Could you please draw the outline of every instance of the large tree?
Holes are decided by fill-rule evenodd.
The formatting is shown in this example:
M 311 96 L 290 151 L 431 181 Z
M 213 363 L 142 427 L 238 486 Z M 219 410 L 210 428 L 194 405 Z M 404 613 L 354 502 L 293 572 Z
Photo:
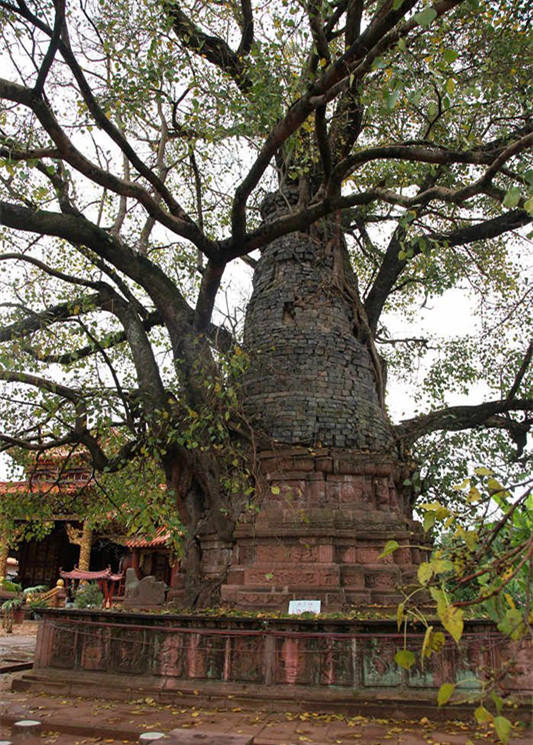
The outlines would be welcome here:
M 532 13 L 527 0 L 379 0 L 273 0 L 266 5 L 251 0 L 96 2 L 0 0 L 3 38 L 0 135 L 3 310 L 1 379 L 4 383 L 1 446 L 38 453 L 57 446 L 83 447 L 90 455 L 96 476 L 129 471 L 142 459 L 160 464 L 189 539 L 186 555 L 191 588 L 202 579 L 201 535 L 216 534 L 228 543 L 254 484 L 254 453 L 275 443 L 387 453 L 405 461 L 419 440 L 437 432 L 473 432 L 488 459 L 527 462 L 526 438 L 531 425 L 530 324 L 531 290 L 524 272 L 527 227 L 533 216 L 531 77 L 526 64 Z M 468 291 L 479 334 L 440 342 L 416 332 L 397 339 L 388 327 L 399 316 L 413 322 L 434 299 L 454 287 Z M 393 425 L 386 412 L 386 378 L 411 373 L 422 352 L 434 359 L 421 386 L 423 411 Z M 242 346 L 235 316 L 214 311 L 230 264 L 255 277 Z M 450 407 L 448 391 L 465 392 L 482 379 L 478 400 Z M 235 302 L 236 270 L 225 287 L 229 303 Z M 188 602 L 214 601 L 195 589 Z M 444 453 L 443 439 L 427 445 Z

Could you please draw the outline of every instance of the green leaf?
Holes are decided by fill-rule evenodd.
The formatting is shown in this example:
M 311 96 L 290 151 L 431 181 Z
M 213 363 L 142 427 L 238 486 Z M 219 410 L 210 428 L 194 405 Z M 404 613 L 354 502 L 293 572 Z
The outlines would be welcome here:
M 384 99 L 388 110 L 391 111 L 393 110 L 399 99 L 402 92 L 402 88 L 401 85 L 397 87 L 393 91 L 384 93 Z
M 494 473 L 493 472 L 492 470 L 486 467 L 476 467 L 474 470 L 477 476 L 490 476 Z
M 424 28 L 426 28 L 430 26 L 437 16 L 437 12 L 432 6 L 428 6 L 422 11 L 414 15 L 413 20 L 419 25 Z
M 521 611 L 515 608 L 508 609 L 503 617 L 498 624 L 498 629 L 513 640 L 519 640 L 526 631 L 526 625 Z
M 507 744 L 512 730 L 512 725 L 509 719 L 502 716 L 498 716 L 494 718 L 493 722 L 495 730 L 500 740 L 505 744 Z
M 512 208 L 516 207 L 520 200 L 521 196 L 521 189 L 516 186 L 512 186 L 507 192 L 504 198 L 503 202 L 503 206 L 508 208 Z
M 395 10 L 402 6 L 403 0 L 393 0 L 393 10 Z
M 280 493 L 280 487 L 276 486 L 271 486 L 271 488 L 270 490 L 273 495 L 279 495 Z
M 409 670 L 414 664 L 416 659 L 415 655 L 412 651 L 403 649 L 405 650 L 398 650 L 395 655 L 394 660 L 399 666 L 405 669 Z
M 438 106 L 435 102 L 431 101 L 428 105 L 427 108 L 427 112 L 428 118 L 432 120 L 435 119 L 438 113 Z
M 527 214 L 533 215 L 533 196 L 530 196 L 524 203 L 524 209 L 529 213 Z
M 451 78 L 449 78 L 446 82 L 446 83 L 445 87 L 448 94 L 451 95 L 454 93 L 455 89 L 455 81 Z
M 453 63 L 457 58 L 458 57 L 458 53 L 456 50 L 452 49 L 446 49 L 443 53 L 443 57 L 445 61 L 449 63 Z
M 455 685 L 450 683 L 443 683 L 439 689 L 438 694 L 438 707 L 442 706 L 448 702 L 452 696 L 455 689 Z
M 398 542 L 394 540 L 389 540 L 386 544 L 383 551 L 378 558 L 380 559 L 391 554 L 399 548 L 401 547 Z
M 463 537 L 466 545 L 469 551 L 474 551 L 478 543 L 478 536 L 476 531 L 470 530 L 464 532 Z
M 497 713 L 500 714 L 503 708 L 504 702 L 502 698 L 495 693 L 495 691 L 491 691 L 490 695 L 492 700 L 495 704 Z
M 475 710 L 474 715 L 478 724 L 488 723 L 493 721 L 493 715 L 483 706 L 481 705 Z

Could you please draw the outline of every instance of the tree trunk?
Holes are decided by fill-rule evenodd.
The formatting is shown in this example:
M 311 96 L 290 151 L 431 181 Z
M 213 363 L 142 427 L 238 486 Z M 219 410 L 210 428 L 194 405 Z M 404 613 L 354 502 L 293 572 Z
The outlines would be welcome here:
M 175 495 L 178 510 L 186 531 L 182 549 L 179 570 L 173 577 L 173 585 L 169 594 L 169 599 L 184 608 L 216 607 L 220 600 L 220 589 L 225 580 L 231 561 L 236 508 L 221 494 L 219 469 L 216 458 L 207 453 L 178 450 L 168 454 L 166 458 L 167 486 Z
M 3 533 L 0 533 L 0 579 L 6 577 L 7 571 L 7 563 L 9 552 L 9 545 L 7 540 L 7 536 Z
M 85 520 L 83 527 L 79 545 L 80 545 L 80 550 L 78 568 L 82 571 L 89 571 L 90 567 L 91 550 L 92 546 L 93 530 Z

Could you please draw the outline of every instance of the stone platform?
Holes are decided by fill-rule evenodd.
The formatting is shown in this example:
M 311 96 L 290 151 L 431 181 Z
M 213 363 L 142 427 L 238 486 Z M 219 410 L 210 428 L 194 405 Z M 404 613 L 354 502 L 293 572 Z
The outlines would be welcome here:
M 531 648 L 507 640 L 488 622 L 467 623 L 460 646 L 447 637 L 445 650 L 422 663 L 419 655 L 424 635 L 422 629 L 412 629 L 407 635 L 407 647 L 417 654 L 417 663 L 407 672 L 394 663 L 394 654 L 403 644 L 403 634 L 398 634 L 394 622 L 309 619 L 217 618 L 105 612 L 46 610 L 39 630 L 34 669 L 18 680 L 17 690 L 44 690 L 61 694 L 107 696 L 114 698 L 132 699 L 149 696 L 162 703 L 194 701 L 199 695 L 212 706 L 226 705 L 228 699 L 251 708 L 267 705 L 273 710 L 345 711 L 359 709 L 377 716 L 386 701 L 388 715 L 407 716 L 424 711 L 439 717 L 460 716 L 461 706 L 436 707 L 438 689 L 443 682 L 456 683 L 456 698 L 474 697 L 489 674 L 498 678 L 513 659 L 514 668 L 504 681 L 505 693 L 516 695 L 526 718 L 533 689 L 533 675 L 529 664 Z
M 222 604 L 227 607 L 286 611 L 290 600 L 303 598 L 321 600 L 323 611 L 337 611 L 377 604 L 395 606 L 403 600 L 398 588 L 409 584 L 423 558 L 425 539 L 421 526 L 411 518 L 410 488 L 403 485 L 406 475 L 400 464 L 390 456 L 351 450 L 284 448 L 260 453 L 257 482 L 258 513 L 256 518 L 242 521 L 236 527 L 232 564 L 221 597 Z M 402 546 L 393 554 L 379 558 L 387 541 L 395 539 Z

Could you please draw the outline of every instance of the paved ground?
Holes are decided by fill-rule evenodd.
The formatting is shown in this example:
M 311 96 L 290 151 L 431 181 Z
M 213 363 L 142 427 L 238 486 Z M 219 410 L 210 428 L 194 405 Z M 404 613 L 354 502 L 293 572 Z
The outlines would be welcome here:
M 254 736 L 254 745 L 433 745 L 487 745 L 499 742 L 492 728 L 481 729 L 463 722 L 434 723 L 424 717 L 409 721 L 403 721 L 336 714 L 300 713 L 269 713 L 265 711 L 245 711 L 228 700 L 228 709 L 208 709 L 201 706 L 160 705 L 148 697 L 129 702 L 100 700 L 84 698 L 64 698 L 52 695 L 11 693 L 10 689 L 13 673 L 0 674 L 0 740 L 9 738 L 11 723 L 20 718 L 40 719 L 44 725 L 41 738 L 26 738 L 23 745 L 95 745 L 137 741 L 141 733 L 149 731 L 168 732 L 175 728 L 213 732 L 212 745 L 217 745 L 216 733 L 248 734 Z M 8 659 L 28 660 L 34 651 L 36 624 L 25 623 L 16 628 L 13 635 L 0 634 L 0 663 Z M 518 729 L 511 736 L 510 745 L 533 745 L 532 732 Z

